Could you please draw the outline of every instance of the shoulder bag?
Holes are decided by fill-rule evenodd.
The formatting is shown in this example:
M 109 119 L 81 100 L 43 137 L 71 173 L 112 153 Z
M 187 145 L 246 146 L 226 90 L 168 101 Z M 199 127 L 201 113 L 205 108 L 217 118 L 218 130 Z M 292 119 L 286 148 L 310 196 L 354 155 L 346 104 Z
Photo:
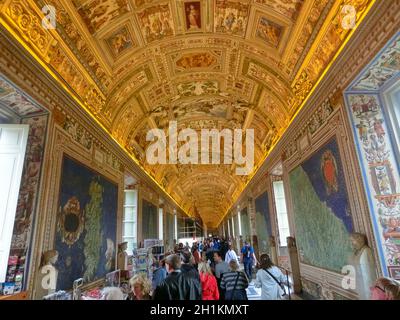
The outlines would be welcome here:
M 240 272 L 237 272 L 237 275 L 234 286 L 232 290 L 227 290 L 225 294 L 225 300 L 248 300 L 246 290 L 244 289 L 238 290 L 236 289 L 238 280 L 240 275 Z
M 273 278 L 275 282 L 276 282 L 283 292 L 281 296 L 281 297 L 285 297 L 287 295 L 284 285 L 276 279 L 276 277 L 271 274 L 273 273 L 270 273 L 266 268 L 262 269 L 267 272 L 271 278 Z

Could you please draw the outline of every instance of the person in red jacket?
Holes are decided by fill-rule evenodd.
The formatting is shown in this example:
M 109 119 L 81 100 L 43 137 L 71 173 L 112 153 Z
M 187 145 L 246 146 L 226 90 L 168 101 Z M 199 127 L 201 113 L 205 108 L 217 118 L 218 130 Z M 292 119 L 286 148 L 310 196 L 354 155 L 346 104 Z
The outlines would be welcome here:
M 201 282 L 202 290 L 202 300 L 219 300 L 219 293 L 218 288 L 217 281 L 213 274 L 209 265 L 207 262 L 200 262 L 198 268 Z

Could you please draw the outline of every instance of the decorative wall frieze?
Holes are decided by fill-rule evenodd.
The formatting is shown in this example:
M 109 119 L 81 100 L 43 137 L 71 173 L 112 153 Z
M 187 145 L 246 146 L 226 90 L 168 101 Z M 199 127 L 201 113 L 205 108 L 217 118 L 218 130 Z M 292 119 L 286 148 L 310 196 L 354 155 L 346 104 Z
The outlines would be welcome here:
M 299 71 L 294 84 L 294 90 L 296 98 L 290 103 L 293 110 L 296 110 L 304 100 L 316 83 L 322 73 L 332 60 L 334 56 L 347 37 L 350 33 L 350 28 L 343 28 L 343 19 L 345 19 L 342 10 L 342 5 L 338 6 L 335 3 L 335 14 L 323 22 L 328 26 L 323 29 L 324 35 L 319 41 L 317 46 L 310 52 L 306 55 L 310 57 Z M 356 11 L 356 23 L 359 24 L 360 19 L 371 3 L 375 0 L 347 1 L 343 0 L 341 4 L 352 5 Z
M 294 97 L 289 100 L 289 102 L 290 110 L 293 112 L 297 111 L 298 107 L 301 105 L 305 98 L 306 98 L 313 87 L 313 83 L 311 82 L 307 73 L 306 72 L 302 72 L 299 78 L 293 87 Z
M 290 143 L 283 149 L 284 159 L 288 159 L 298 152 L 300 147 L 299 144 L 299 138 L 309 135 L 311 137 L 317 133 L 319 129 L 320 129 L 328 122 L 335 110 L 337 110 L 338 106 L 333 106 L 328 98 L 323 104 L 319 107 L 314 112 L 308 119 L 306 123 L 298 130 L 296 135 L 292 139 Z
M 94 115 L 98 115 L 101 112 L 105 105 L 105 96 L 99 91 L 95 85 L 91 85 L 86 78 L 78 69 L 61 47 L 54 44 L 49 52 L 50 64 L 62 77 L 65 82 L 75 90 L 86 106 Z
M 380 261 L 385 275 L 389 276 L 396 279 L 400 279 L 400 248 L 397 241 L 400 237 L 397 226 L 400 222 L 400 191 L 398 187 L 400 183 L 400 176 L 394 151 L 395 146 L 393 145 L 389 136 L 390 131 L 384 116 L 384 108 L 377 94 L 363 94 L 350 93 L 346 95 L 349 115 L 350 114 L 357 151 L 359 155 L 365 185 L 368 196 L 368 201 L 376 238 L 379 245 Z
M 124 169 L 124 167 L 122 164 L 115 155 L 115 154 L 109 151 L 106 146 L 93 136 L 88 129 L 87 129 L 76 120 L 70 116 L 66 114 L 61 112 L 65 116 L 57 116 L 58 121 L 54 121 L 64 130 L 66 135 L 70 137 L 71 141 L 78 144 L 82 147 L 88 152 L 92 154 L 98 165 L 111 167 L 109 168 L 121 173 Z

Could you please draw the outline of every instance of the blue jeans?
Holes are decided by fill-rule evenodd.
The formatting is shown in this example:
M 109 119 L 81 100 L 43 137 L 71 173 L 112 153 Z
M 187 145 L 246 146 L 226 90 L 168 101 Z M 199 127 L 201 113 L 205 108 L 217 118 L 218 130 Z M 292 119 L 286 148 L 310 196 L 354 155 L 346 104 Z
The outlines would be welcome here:
M 252 279 L 252 270 L 253 262 L 250 258 L 250 260 L 245 260 L 243 261 L 244 265 L 245 272 L 249 280 L 249 283 Z

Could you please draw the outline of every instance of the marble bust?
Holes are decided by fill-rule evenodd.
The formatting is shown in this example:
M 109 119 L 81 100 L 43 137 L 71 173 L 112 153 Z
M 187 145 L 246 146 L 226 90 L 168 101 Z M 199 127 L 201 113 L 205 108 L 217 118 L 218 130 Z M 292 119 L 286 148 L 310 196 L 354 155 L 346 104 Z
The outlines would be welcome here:
M 352 244 L 353 250 L 353 254 L 350 260 L 351 265 L 355 267 L 355 290 L 358 294 L 360 300 L 370 300 L 370 288 L 374 283 L 377 277 L 376 272 L 376 268 L 372 250 L 368 247 L 367 242 L 367 237 L 363 234 L 357 233 L 353 233 L 350 238 Z

